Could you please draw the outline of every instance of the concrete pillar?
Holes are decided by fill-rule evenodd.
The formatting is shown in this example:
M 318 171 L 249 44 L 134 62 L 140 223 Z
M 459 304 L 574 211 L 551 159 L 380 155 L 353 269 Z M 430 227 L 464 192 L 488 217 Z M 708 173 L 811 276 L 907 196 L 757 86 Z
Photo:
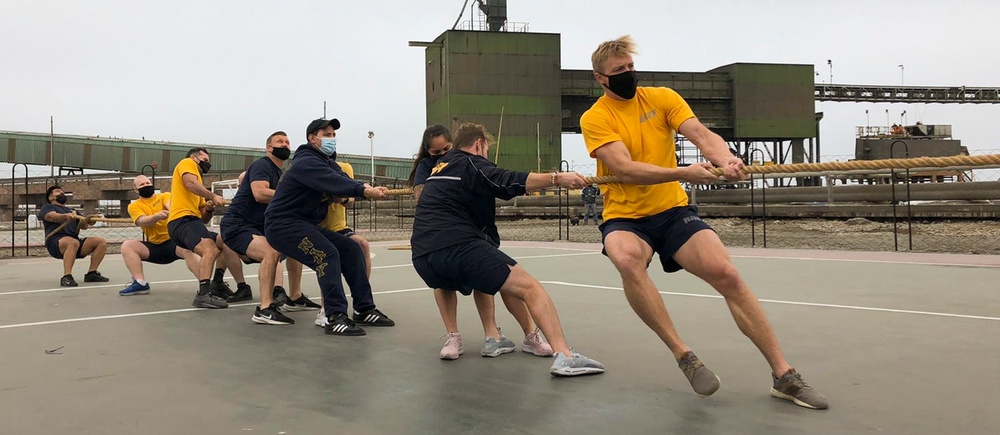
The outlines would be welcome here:
M 128 212 L 128 207 L 131 201 L 129 200 L 120 200 L 119 202 L 120 212 L 120 216 L 123 217 L 130 217 L 130 216 Z
M 792 163 L 805 163 L 804 155 L 805 157 L 804 143 L 804 139 L 799 138 L 799 139 L 791 139 L 792 157 Z

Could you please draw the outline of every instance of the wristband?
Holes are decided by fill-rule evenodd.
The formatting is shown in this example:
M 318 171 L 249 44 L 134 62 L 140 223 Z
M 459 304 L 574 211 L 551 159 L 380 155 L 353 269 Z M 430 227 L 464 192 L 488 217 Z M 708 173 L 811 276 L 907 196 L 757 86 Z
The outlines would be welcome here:
M 557 173 L 555 172 L 554 171 L 551 175 L 551 181 L 553 186 L 557 186 Z

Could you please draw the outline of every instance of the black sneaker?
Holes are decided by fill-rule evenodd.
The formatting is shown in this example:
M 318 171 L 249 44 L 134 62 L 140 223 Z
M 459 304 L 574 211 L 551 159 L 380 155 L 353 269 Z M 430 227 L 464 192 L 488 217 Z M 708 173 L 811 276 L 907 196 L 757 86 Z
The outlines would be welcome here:
M 276 307 L 280 308 L 287 303 L 290 299 L 286 293 L 284 288 L 280 286 L 275 286 L 273 290 L 273 300 Z
M 303 294 L 297 299 L 293 300 L 289 300 L 280 308 L 286 311 L 297 311 L 318 310 L 322 307 L 318 304 L 312 301 L 307 297 Z
M 245 301 L 249 301 L 253 299 L 252 289 L 248 284 L 244 283 L 242 284 L 238 284 L 236 292 L 230 292 L 230 296 L 225 299 L 229 303 L 236 303 Z
M 84 282 L 110 282 L 109 278 L 104 277 L 98 271 L 94 270 L 86 273 L 84 277 Z
M 366 335 L 366 331 L 358 326 L 348 317 L 346 313 L 340 313 L 338 312 L 328 317 L 328 323 L 324 328 L 326 334 L 331 335 L 358 336 Z
M 372 326 L 395 326 L 395 322 L 389 318 L 387 316 L 377 309 L 372 309 L 362 313 L 354 312 L 354 321 L 361 324 Z
M 221 308 L 227 308 L 228 304 L 226 300 L 211 292 L 203 293 L 197 294 L 192 303 L 192 306 L 199 308 L 208 308 L 212 309 Z
M 255 309 L 255 312 L 252 317 L 252 321 L 260 324 L 283 325 L 289 325 L 294 324 L 294 320 L 284 315 L 276 308 L 274 304 L 271 304 L 270 306 L 262 310 L 258 305 Z
M 234 293 L 229 286 L 225 281 L 212 281 L 210 285 L 210 290 L 217 295 L 223 298 L 223 299 L 227 299 L 234 296 Z
M 60 280 L 60 286 L 67 287 L 74 287 L 78 286 L 78 284 L 75 280 L 71 274 L 68 274 L 63 276 Z

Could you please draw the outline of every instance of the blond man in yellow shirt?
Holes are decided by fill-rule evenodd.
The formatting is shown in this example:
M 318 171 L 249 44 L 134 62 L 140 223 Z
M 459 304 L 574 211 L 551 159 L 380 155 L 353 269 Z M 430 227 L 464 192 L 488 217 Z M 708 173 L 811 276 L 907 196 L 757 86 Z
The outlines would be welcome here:
M 121 244 L 121 253 L 123 260 L 133 279 L 131 284 L 119 292 L 120 296 L 141 295 L 150 293 L 150 285 L 145 279 L 142 263 L 144 261 L 156 264 L 169 264 L 179 259 L 184 259 L 187 269 L 196 274 L 200 257 L 191 251 L 177 246 L 170 238 L 167 229 L 167 222 L 170 198 L 170 193 L 155 193 L 155 188 L 149 178 L 140 174 L 133 181 L 134 190 L 140 196 L 129 205 L 128 212 L 135 225 L 142 229 L 145 240 L 127 240 Z
M 719 237 L 697 214 L 697 208 L 688 205 L 688 198 L 680 183 L 703 184 L 718 180 L 709 170 L 713 164 L 721 166 L 727 180 L 744 180 L 742 160 L 731 153 L 726 142 L 700 122 L 680 95 L 668 88 L 639 87 L 632 55 L 637 53 L 630 35 L 600 44 L 592 56 L 593 76 L 605 93 L 581 118 L 580 123 L 589 154 L 597 159 L 599 176 L 615 175 L 621 183 L 603 185 L 605 223 L 601 227 L 604 251 L 620 273 L 626 297 L 636 313 L 660 338 L 670 350 L 697 394 L 705 396 L 713 394 L 721 386 L 718 377 L 703 364 L 680 337 L 647 270 L 654 253 L 658 255 L 664 271 L 669 273 L 684 269 L 707 282 L 724 297 L 739 328 L 759 349 L 771 367 L 773 384 L 771 395 L 813 409 L 827 409 L 827 399 L 809 386 L 787 362 L 761 304 L 733 265 Z M 708 161 L 678 168 L 674 137 L 679 132 L 698 147 Z

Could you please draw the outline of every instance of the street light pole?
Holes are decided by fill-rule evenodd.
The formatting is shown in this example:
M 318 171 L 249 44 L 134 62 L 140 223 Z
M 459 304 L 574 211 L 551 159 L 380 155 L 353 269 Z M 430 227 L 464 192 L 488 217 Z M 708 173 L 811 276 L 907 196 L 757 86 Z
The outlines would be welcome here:
M 905 84 L 904 77 L 904 69 L 905 71 L 904 65 L 901 64 L 897 66 L 900 68 L 901 80 L 901 86 Z
M 374 134 L 373 130 L 368 132 L 368 137 L 370 140 L 370 146 L 371 168 L 371 175 L 372 185 L 375 186 L 375 175 L 374 152 L 374 144 L 373 142 Z
M 833 75 L 832 60 L 828 59 L 827 64 L 828 62 L 829 70 L 829 76 L 830 84 L 833 84 Z
M 54 116 L 50 116 L 50 132 L 49 155 L 50 177 L 54 177 Z

